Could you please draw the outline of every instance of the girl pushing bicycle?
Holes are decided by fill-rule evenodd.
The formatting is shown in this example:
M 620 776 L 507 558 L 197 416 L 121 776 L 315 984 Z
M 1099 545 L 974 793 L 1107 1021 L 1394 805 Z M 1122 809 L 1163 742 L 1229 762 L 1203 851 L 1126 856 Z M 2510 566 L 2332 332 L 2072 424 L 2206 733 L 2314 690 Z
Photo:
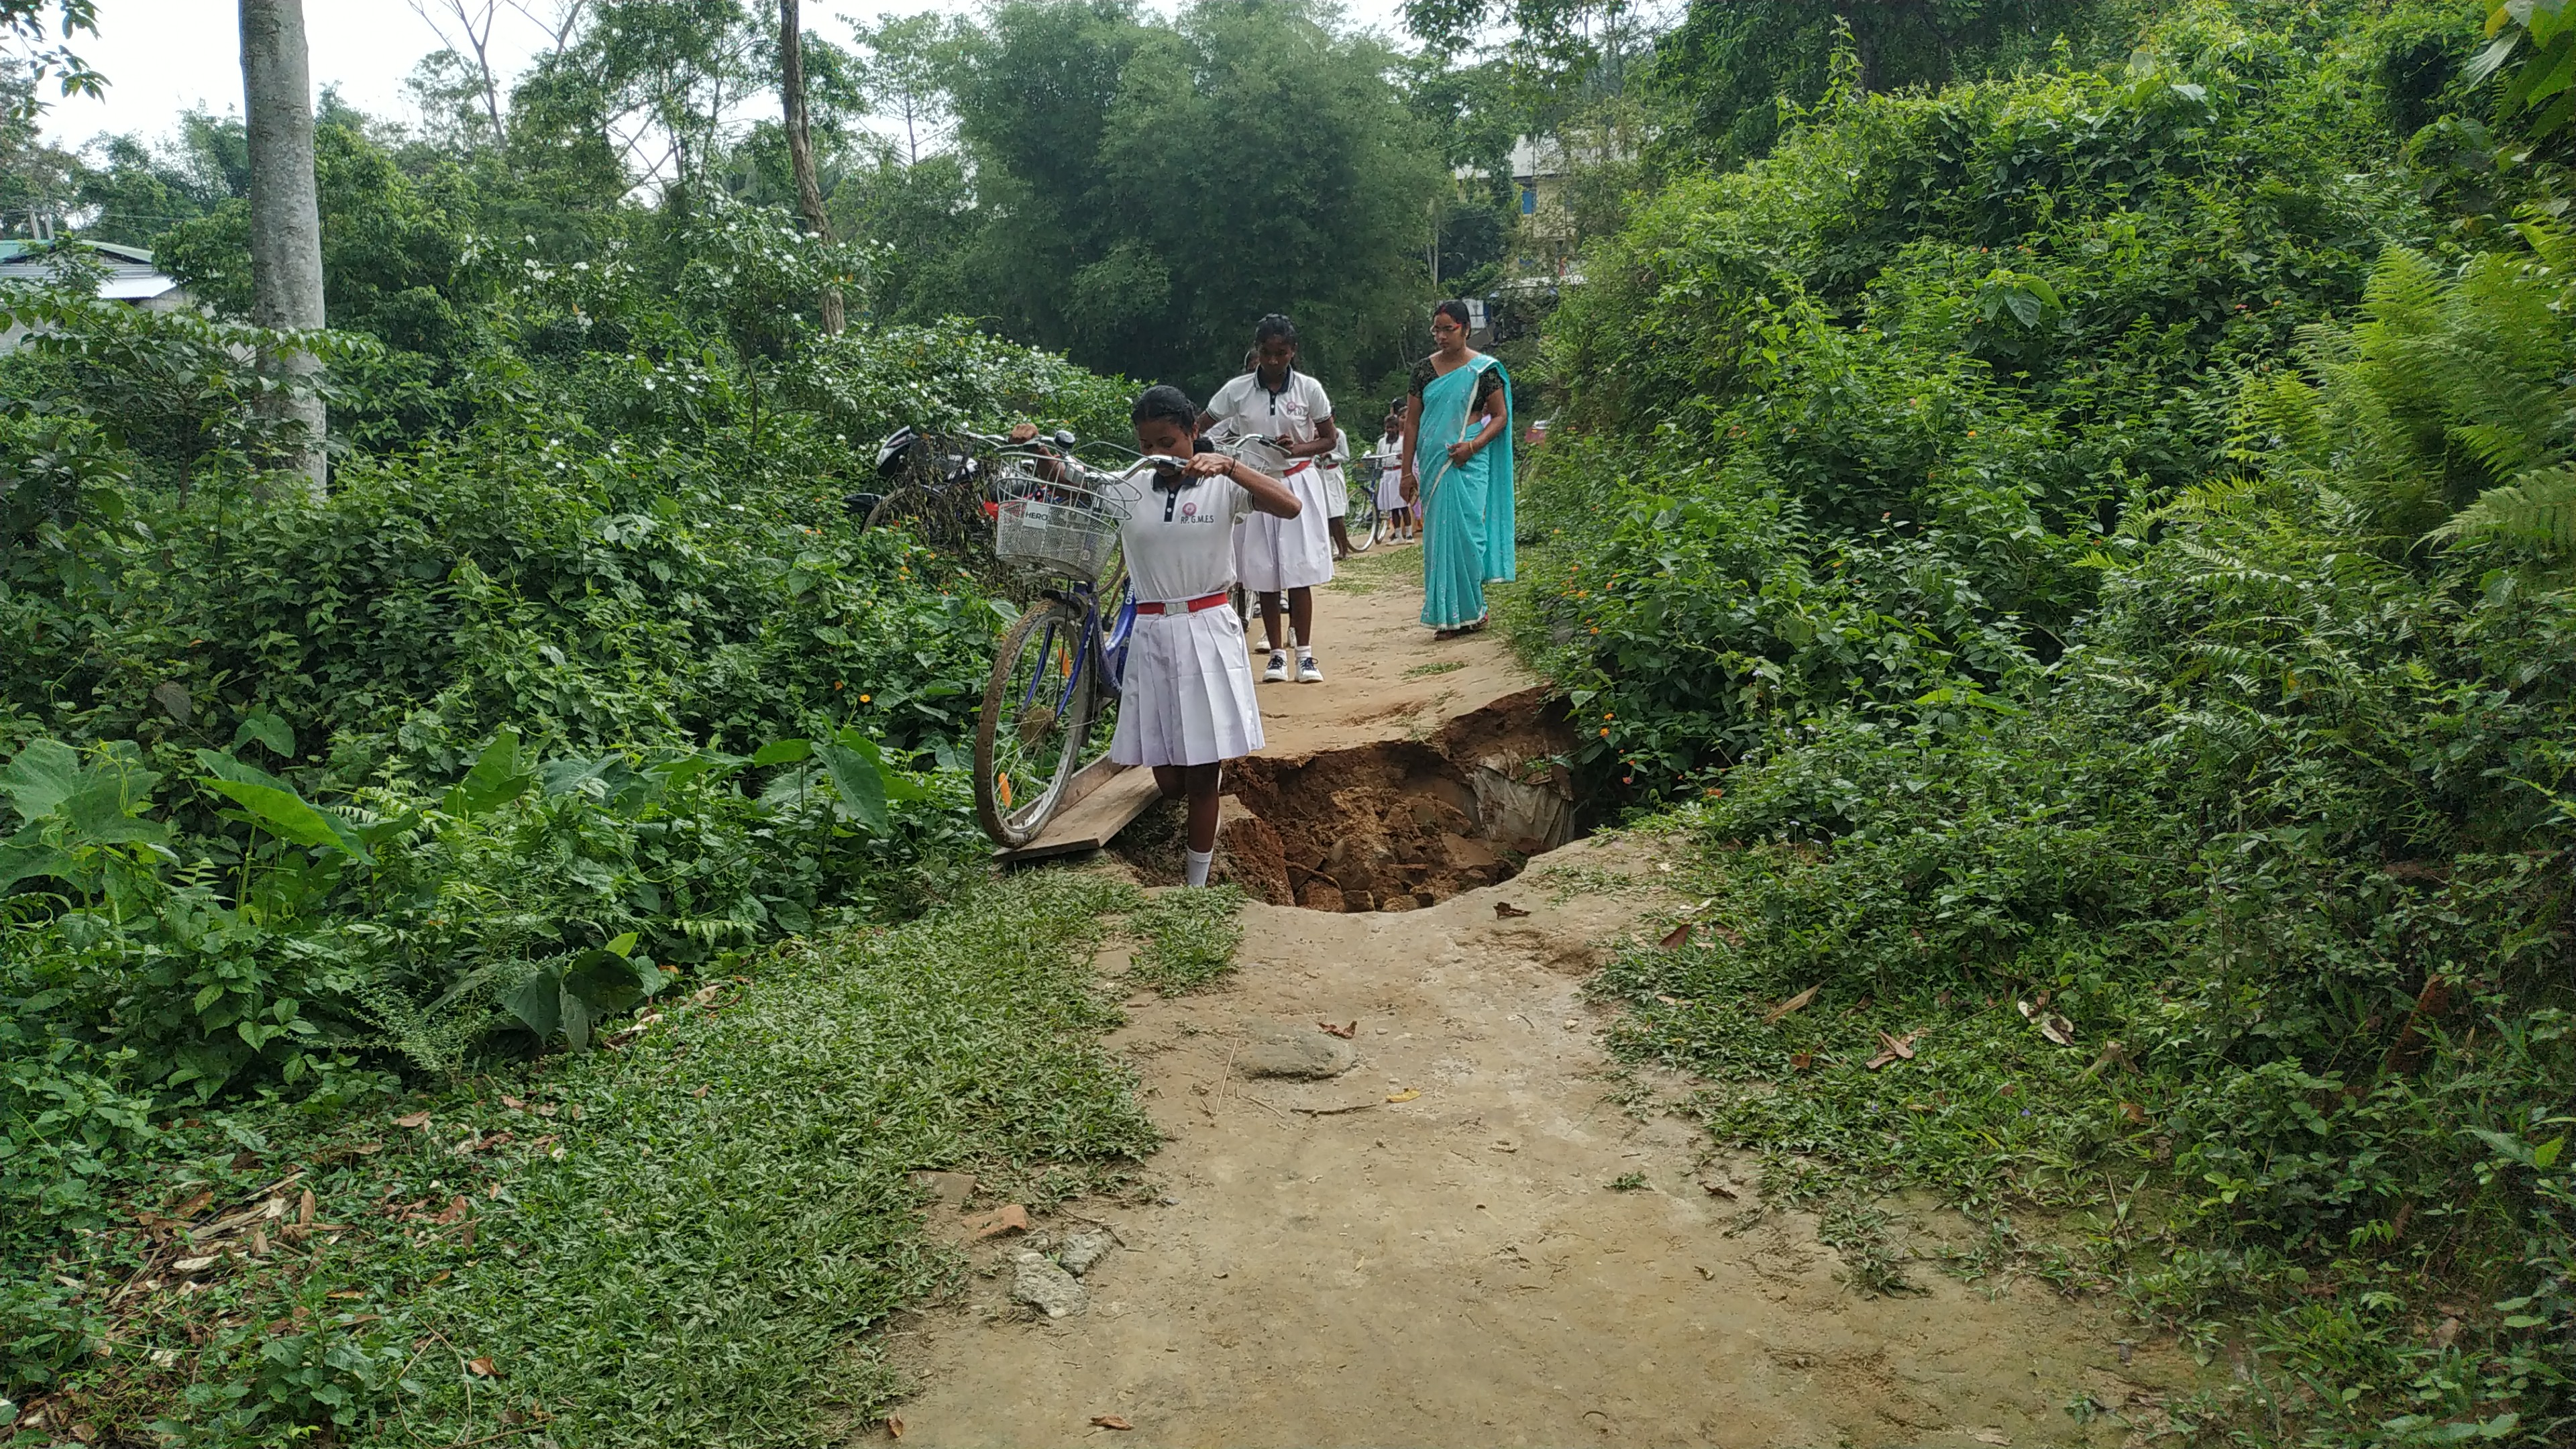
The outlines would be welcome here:
M 1120 529 L 1126 570 L 1138 607 L 1109 757 L 1119 765 L 1151 767 L 1162 796 L 1188 801 L 1186 879 L 1190 886 L 1206 885 L 1216 844 L 1222 762 L 1259 750 L 1264 740 L 1242 623 L 1230 606 L 1228 590 L 1236 580 L 1234 525 L 1255 512 L 1295 520 L 1304 505 L 1288 487 L 1201 442 L 1198 406 L 1177 388 L 1161 384 L 1138 396 L 1130 416 L 1142 452 L 1185 464 L 1157 468 Z

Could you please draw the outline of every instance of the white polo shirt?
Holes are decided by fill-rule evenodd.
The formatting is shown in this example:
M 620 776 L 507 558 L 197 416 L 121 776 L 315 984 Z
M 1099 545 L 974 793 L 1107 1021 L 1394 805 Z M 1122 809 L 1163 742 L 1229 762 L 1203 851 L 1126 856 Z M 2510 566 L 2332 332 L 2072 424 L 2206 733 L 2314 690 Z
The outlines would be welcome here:
M 1332 416 L 1332 406 L 1323 387 L 1314 377 L 1292 369 L 1282 389 L 1275 394 L 1262 385 L 1257 372 L 1241 375 L 1224 384 L 1208 402 L 1206 411 L 1220 423 L 1231 423 L 1238 432 L 1306 443 L 1319 435 L 1319 424 Z
M 1224 591 L 1237 581 L 1232 526 L 1253 511 L 1251 494 L 1229 476 L 1219 475 L 1190 482 L 1174 491 L 1155 486 L 1149 475 L 1121 530 L 1125 564 L 1137 601 L 1178 603 Z

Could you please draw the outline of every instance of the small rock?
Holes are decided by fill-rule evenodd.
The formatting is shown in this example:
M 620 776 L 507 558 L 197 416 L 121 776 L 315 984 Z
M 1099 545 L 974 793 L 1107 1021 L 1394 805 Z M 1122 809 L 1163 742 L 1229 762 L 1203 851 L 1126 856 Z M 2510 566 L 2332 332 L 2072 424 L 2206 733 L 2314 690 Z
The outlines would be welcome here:
M 962 1210 L 974 1192 L 979 1180 L 971 1174 L 941 1171 L 916 1171 L 909 1175 L 913 1185 L 931 1195 L 933 1199 L 953 1210 Z
M 1300 896 L 1300 905 L 1307 909 L 1339 913 L 1345 910 L 1346 904 L 1343 893 L 1335 887 L 1320 880 L 1310 880 L 1305 885 Z
M 1016 1255 L 1016 1269 L 1012 1292 L 1013 1299 L 1041 1311 L 1050 1319 L 1058 1319 L 1081 1312 L 1088 1300 L 1084 1288 L 1072 1275 L 1039 1253 L 1024 1251 Z
M 1068 1272 L 1078 1277 L 1087 1274 L 1088 1270 L 1115 1248 L 1116 1240 L 1108 1231 L 1096 1228 L 1081 1228 L 1071 1233 L 1056 1257 L 1057 1262 Z
M 960 1225 L 967 1241 L 978 1241 L 997 1236 L 1028 1232 L 1030 1225 L 1025 1207 L 1018 1204 L 1010 1204 L 967 1219 Z
M 1350 1043 L 1319 1031 L 1310 1021 L 1290 1022 L 1258 1020 L 1244 1024 L 1250 1040 L 1235 1056 L 1237 1068 L 1248 1078 L 1276 1077 L 1304 1079 L 1324 1079 L 1336 1076 L 1356 1065 L 1356 1053 Z

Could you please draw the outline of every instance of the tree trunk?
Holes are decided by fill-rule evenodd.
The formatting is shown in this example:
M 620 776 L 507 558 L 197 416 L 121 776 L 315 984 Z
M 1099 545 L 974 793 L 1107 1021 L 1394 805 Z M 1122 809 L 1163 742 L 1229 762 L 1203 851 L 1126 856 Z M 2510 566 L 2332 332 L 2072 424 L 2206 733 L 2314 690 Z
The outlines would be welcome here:
M 239 0 L 249 167 L 250 243 L 254 294 L 251 320 L 260 327 L 279 330 L 317 330 L 326 325 L 307 46 L 301 0 Z M 262 360 L 278 391 L 265 403 L 268 413 L 294 435 L 285 450 L 284 469 L 301 474 L 315 499 L 323 495 L 327 480 L 327 418 L 318 390 L 319 361 L 298 347 L 280 350 Z
M 811 147 L 802 63 L 799 0 L 780 0 L 781 91 L 792 172 L 805 225 L 810 233 L 828 242 L 832 236 L 820 194 Z M 827 334 L 838 335 L 845 327 L 843 299 L 838 288 L 826 287 L 821 298 L 822 323 Z

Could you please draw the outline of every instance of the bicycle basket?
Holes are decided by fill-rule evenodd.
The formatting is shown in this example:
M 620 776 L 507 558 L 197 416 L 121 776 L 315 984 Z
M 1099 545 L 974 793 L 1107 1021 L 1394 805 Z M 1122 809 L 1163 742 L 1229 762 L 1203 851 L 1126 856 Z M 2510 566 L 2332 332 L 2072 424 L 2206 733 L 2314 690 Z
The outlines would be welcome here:
M 1079 579 L 1096 580 L 1116 550 L 1120 526 L 1128 511 L 1124 503 L 1100 490 L 1074 483 L 1014 474 L 999 483 L 995 549 L 998 558 L 1017 567 Z

